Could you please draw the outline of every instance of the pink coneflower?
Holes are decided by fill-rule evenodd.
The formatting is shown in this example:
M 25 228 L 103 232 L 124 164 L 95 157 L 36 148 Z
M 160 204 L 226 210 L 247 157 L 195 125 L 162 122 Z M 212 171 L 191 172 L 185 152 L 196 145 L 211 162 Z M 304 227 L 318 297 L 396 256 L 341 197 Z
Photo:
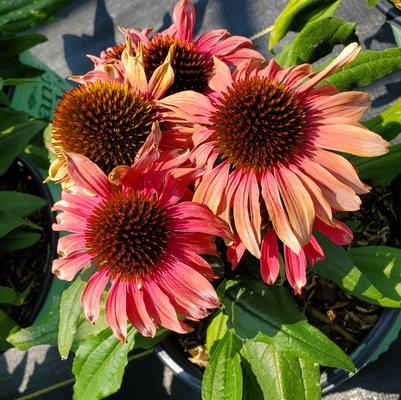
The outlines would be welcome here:
M 307 260 L 311 266 L 325 257 L 324 252 L 314 235 L 311 236 L 309 241 L 297 254 L 284 244 L 283 247 L 285 272 L 289 284 L 293 287 L 295 294 L 301 294 L 302 289 L 306 284 L 306 280 Z M 260 271 L 262 279 L 269 285 L 273 284 L 276 280 L 280 273 L 279 252 L 279 243 L 276 233 L 266 215 L 262 215 L 262 239 L 260 249 Z M 318 219 L 315 220 L 314 228 L 324 234 L 334 243 L 338 245 L 346 245 L 350 243 L 353 237 L 352 232 L 346 225 L 339 221 L 333 220 L 335 226 L 326 225 Z M 236 268 L 246 250 L 246 248 L 238 235 L 234 241 L 233 245 L 228 248 L 227 255 L 233 269 Z
M 208 314 L 207 309 L 218 307 L 219 300 L 208 279 L 215 277 L 212 268 L 199 254 L 216 254 L 215 235 L 231 240 L 226 223 L 214 216 L 206 206 L 181 200 L 191 195 L 185 186 L 196 171 L 182 169 L 174 175 L 170 167 L 184 161 L 184 157 L 160 157 L 160 161 L 141 168 L 132 167 L 122 179 L 122 185 L 112 185 L 100 168 L 82 155 L 69 153 L 67 166 L 69 174 L 75 184 L 68 192 L 63 192 L 61 201 L 57 202 L 54 208 L 61 211 L 53 228 L 59 231 L 64 229 L 73 233 L 60 239 L 58 249 L 61 257 L 53 262 L 52 270 L 60 279 L 69 280 L 90 263 L 95 269 L 85 288 L 82 298 L 86 318 L 93 323 L 98 319 L 101 296 L 107 285 L 111 282 L 106 301 L 106 318 L 116 337 L 124 341 L 127 337 L 127 317 L 143 336 L 154 336 L 158 325 L 176 332 L 185 333 L 190 328 L 177 317 L 177 313 L 186 318 L 197 321 Z
M 143 63 L 147 78 L 151 76 L 154 70 L 162 64 L 171 46 L 175 45 L 171 63 L 176 79 L 169 89 L 168 94 L 175 93 L 184 90 L 194 90 L 200 92 L 206 90 L 214 67 L 213 56 L 217 57 L 229 66 L 234 66 L 250 57 L 263 58 L 262 54 L 249 47 L 253 47 L 252 41 L 247 38 L 239 36 L 231 36 L 226 30 L 220 29 L 207 32 L 195 39 L 193 34 L 195 22 L 195 9 L 189 0 L 179 0 L 176 5 L 173 14 L 173 24 L 164 31 L 156 33 L 150 38 L 151 29 L 146 29 L 141 32 L 134 29 L 121 29 L 131 41 L 132 51 L 136 54 L 140 45 L 143 49 Z M 90 56 L 95 65 L 95 70 L 101 71 L 112 66 L 114 70 L 120 73 L 119 60 L 122 50 L 122 45 L 118 45 L 102 52 L 100 57 Z
M 109 174 L 116 166 L 123 165 L 131 166 L 152 149 L 158 149 L 159 145 L 169 148 L 184 148 L 188 146 L 185 135 L 178 136 L 175 132 L 169 134 L 172 124 L 164 124 L 163 135 L 158 124 L 164 121 L 157 109 L 157 102 L 165 93 L 174 81 L 174 74 L 170 65 L 173 46 L 162 64 L 157 68 L 149 79 L 145 75 L 140 53 L 134 56 L 128 49 L 123 49 L 121 62 L 124 69 L 124 77 L 115 74 L 113 70 L 103 71 L 92 71 L 84 76 L 73 78 L 81 83 L 79 87 L 66 92 L 58 104 L 55 113 L 51 135 L 53 149 L 57 156 L 49 168 L 49 179 L 70 184 L 70 180 L 67 174 L 65 153 L 72 152 L 84 155 L 99 166 L 104 173 Z
M 208 86 L 215 91 L 208 96 L 190 91 L 173 94 L 161 100 L 158 104 L 164 107 L 164 117 L 177 121 L 177 115 L 184 121 L 201 125 L 193 137 L 195 148 L 192 154 L 192 161 L 199 167 L 206 166 L 206 171 L 195 191 L 194 201 L 208 205 L 212 211 L 230 223 L 233 216 L 234 227 L 247 249 L 257 258 L 261 258 L 261 207 L 266 208 L 272 225 L 279 239 L 297 255 L 310 240 L 315 216 L 328 225 L 335 226 L 331 210 L 346 211 L 357 210 L 360 206 L 359 194 L 365 193 L 370 189 L 360 181 L 354 167 L 342 156 L 329 150 L 349 153 L 361 156 L 377 156 L 387 152 L 387 143 L 378 135 L 368 130 L 358 122 L 369 105 L 367 93 L 351 92 L 338 93 L 334 87 L 326 85 L 314 87 L 332 72 L 353 60 L 361 48 L 355 43 L 345 48 L 339 56 L 319 73 L 311 73 L 311 65 L 306 64 L 282 70 L 273 59 L 269 62 L 253 59 L 242 64 L 233 72 L 223 63 L 216 59 L 216 70 Z

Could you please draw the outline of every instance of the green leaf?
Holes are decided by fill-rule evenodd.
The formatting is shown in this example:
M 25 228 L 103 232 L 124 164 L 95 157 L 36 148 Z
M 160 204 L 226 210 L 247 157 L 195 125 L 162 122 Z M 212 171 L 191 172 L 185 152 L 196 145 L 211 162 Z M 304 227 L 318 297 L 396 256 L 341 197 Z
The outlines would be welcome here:
M 279 41 L 291 30 L 298 31 L 307 23 L 322 17 L 327 17 L 332 15 L 342 0 L 290 0 L 287 5 L 280 14 L 276 20 L 271 33 L 268 47 L 270 51 L 274 48 Z
M 346 45 L 354 41 L 358 40 L 355 34 L 355 23 L 349 23 L 337 18 L 328 17 L 319 19 L 313 22 L 308 23 L 289 45 L 284 49 L 276 59 L 282 67 L 288 67 L 304 63 L 312 63 L 330 53 L 333 48 L 336 44 L 342 44 Z
M 14 304 L 17 299 L 17 294 L 14 289 L 10 288 L 11 287 L 0 286 L 0 304 Z
M 381 0 L 367 0 L 369 8 L 370 7 L 376 6 L 379 2 Z
M 26 226 L 33 229 L 37 229 L 42 230 L 43 228 L 37 225 L 14 214 L 4 210 L 0 210 L 0 238 L 1 238 L 13 230 L 22 226 Z
M 243 370 L 243 400 L 264 400 L 264 396 L 259 385 L 255 376 L 252 372 L 250 368 L 245 367 Z M 242 365 L 244 366 L 245 362 L 243 360 Z
M 0 238 L 0 252 L 9 252 L 25 248 L 31 246 L 39 241 L 41 237 L 41 234 L 34 232 L 28 232 L 21 229 L 16 229 Z
M 12 330 L 18 326 L 16 322 L 10 317 L 1 309 L 0 310 L 0 351 L 4 351 L 10 347 L 9 343 L 6 341 L 7 337 Z
M 42 131 L 47 125 L 46 121 L 34 120 L 16 126 L 9 134 L 0 137 L 0 153 L 2 156 L 0 159 L 0 175 L 5 173 L 14 160 L 23 150 L 33 137 Z
M 354 249 L 347 252 L 341 247 L 334 244 L 322 234 L 316 233 L 315 235 L 325 254 L 325 259 L 315 264 L 313 271 L 332 281 L 353 295 L 367 302 L 379 305 L 385 307 L 401 307 L 401 299 L 398 293 L 399 289 L 400 275 L 399 250 L 394 253 L 390 252 L 391 248 L 384 248 L 383 252 L 375 256 L 375 248 L 372 250 Z M 369 265 L 373 270 L 369 272 L 368 268 L 360 263 L 357 265 L 351 257 L 357 257 L 358 252 L 367 252 L 371 252 Z M 386 249 L 390 249 L 387 254 Z M 392 273 L 388 274 L 389 269 Z M 365 247 L 368 249 L 372 247 Z
M 363 123 L 369 129 L 381 135 L 385 139 L 389 141 L 395 138 L 401 131 L 401 99 L 396 101 L 393 105 L 377 116 Z
M 374 186 L 387 185 L 401 173 L 401 144 L 396 144 L 398 145 L 391 146 L 388 153 L 382 156 L 370 158 L 357 158 L 352 160 L 357 168 L 361 180 L 369 183 Z
M 231 288 L 227 292 L 223 300 L 225 311 L 229 317 L 228 327 L 233 329 L 238 337 L 244 339 L 253 339 L 273 345 L 278 351 L 287 352 L 297 357 L 312 361 L 323 365 L 347 369 L 353 371 L 354 367 L 351 361 L 343 351 L 316 328 L 309 324 L 302 313 L 298 311 L 286 287 L 268 286 L 259 280 L 242 277 L 241 284 Z
M 29 121 L 29 116 L 27 113 L 8 108 L 0 108 L 0 135 L 7 133 L 13 128 L 17 125 Z
M 2 57 L 0 60 L 0 76 L 6 80 L 9 79 L 20 78 L 18 79 L 25 78 L 23 79 L 29 78 L 33 78 L 39 76 L 45 71 L 20 62 L 17 58 L 13 57 Z
M 214 347 L 218 342 L 225 334 L 227 330 L 227 323 L 228 317 L 220 311 L 214 315 L 207 328 L 206 337 L 206 348 L 209 354 L 212 354 Z
M 320 372 L 318 364 L 300 359 L 289 354 L 277 351 L 274 346 L 259 342 L 245 341 L 241 350 L 241 354 L 252 371 L 255 376 L 260 387 L 265 395 L 265 400 L 316 400 L 320 399 Z
M 322 85 L 327 84 L 333 85 L 340 91 L 347 91 L 357 87 L 365 86 L 391 73 L 401 69 L 401 48 L 391 48 L 386 50 L 376 51 L 364 50 L 350 63 L 334 72 L 321 83 Z
M 36 45 L 47 41 L 46 36 L 38 34 L 29 34 L 27 35 L 15 36 L 10 38 L 6 38 L 0 39 L 0 46 L 2 58 L 4 56 L 15 56 L 32 47 Z
M 211 356 L 207 367 L 204 373 L 202 384 L 202 400 L 242 400 L 242 386 L 243 382 L 240 355 L 236 348 L 234 341 L 234 337 L 228 330 L 223 338 L 219 341 L 215 350 Z
M 78 276 L 69 288 L 64 291 L 61 298 L 60 309 L 60 318 L 58 336 L 58 349 L 62 359 L 66 359 L 67 358 L 73 342 L 74 336 L 80 324 L 83 322 L 84 318 L 82 311 L 81 297 L 86 284 L 87 283 Z
M 20 217 L 24 217 L 42 208 L 46 204 L 46 200 L 41 197 L 25 193 L 14 191 L 0 191 L 0 209 L 10 212 Z
M 96 336 L 90 337 L 82 343 L 77 350 L 72 369 L 76 380 L 74 387 L 74 400 L 87 400 L 98 399 L 106 397 L 117 391 L 120 387 L 125 367 L 128 361 L 127 356 L 134 346 L 137 333 L 136 328 L 130 327 L 128 333 L 128 343 L 123 343 L 115 338 L 111 330 L 107 329 Z

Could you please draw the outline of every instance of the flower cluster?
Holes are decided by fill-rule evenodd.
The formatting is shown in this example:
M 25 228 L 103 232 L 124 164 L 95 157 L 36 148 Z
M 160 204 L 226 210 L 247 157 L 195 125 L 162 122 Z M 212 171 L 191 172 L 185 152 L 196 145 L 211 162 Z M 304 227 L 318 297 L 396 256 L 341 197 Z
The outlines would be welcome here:
M 154 336 L 159 325 L 182 334 L 190 329 L 183 319 L 198 321 L 220 304 L 211 282 L 217 276 L 202 255 L 217 254 L 216 237 L 222 238 L 227 247 L 227 257 L 234 269 L 238 265 L 246 250 L 259 260 L 261 277 L 268 284 L 274 284 L 280 272 L 279 253 L 283 252 L 287 280 L 297 294 L 306 283 L 307 261 L 311 266 L 325 256 L 313 232 L 318 230 L 338 245 L 352 241 L 352 233 L 333 213 L 358 210 L 361 195 L 370 189 L 361 182 L 354 167 L 341 153 L 363 156 L 377 156 L 387 152 L 387 142 L 358 122 L 370 104 L 364 92 L 340 92 L 323 82 L 326 77 L 355 58 L 361 48 L 353 42 L 338 57 L 317 74 L 308 63 L 283 70 L 274 60 L 266 60 L 247 38 L 232 35 L 221 29 L 208 32 L 196 39 L 193 34 L 195 19 L 194 7 L 189 0 L 179 0 L 173 12 L 173 23 L 168 29 L 151 35 L 151 30 L 121 29 L 126 41 L 91 58 L 95 68 L 84 75 L 71 77 L 80 85 L 64 95 L 58 106 L 53 123 L 52 144 L 57 157 L 50 167 L 49 178 L 63 184 L 64 192 L 54 208 L 60 211 L 54 229 L 73 232 L 59 241 L 60 258 L 53 262 L 53 272 L 62 279 L 71 280 L 77 272 L 91 264 L 93 273 L 86 286 L 82 299 L 86 317 L 93 323 L 98 319 L 102 294 L 111 282 L 106 301 L 106 318 L 115 335 L 123 341 L 127 339 L 127 318 L 144 336 Z

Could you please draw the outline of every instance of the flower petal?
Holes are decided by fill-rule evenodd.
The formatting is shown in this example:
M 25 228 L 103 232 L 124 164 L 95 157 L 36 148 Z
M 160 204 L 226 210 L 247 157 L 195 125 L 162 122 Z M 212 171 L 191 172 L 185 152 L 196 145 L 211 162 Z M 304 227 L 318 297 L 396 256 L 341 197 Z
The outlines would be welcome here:
M 317 218 L 314 225 L 314 228 L 328 237 L 334 244 L 341 245 L 346 245 L 352 242 L 353 234 L 351 230 L 343 223 L 334 219 L 335 227 L 330 226 L 325 224 Z
M 86 252 L 78 252 L 66 257 L 53 260 L 52 271 L 59 279 L 64 280 L 71 281 L 78 272 L 86 266 L 92 261 L 92 257 Z
M 293 252 L 286 246 L 284 246 L 284 257 L 286 269 L 286 275 L 289 283 L 293 288 L 295 294 L 301 294 L 302 290 L 306 283 L 306 259 L 305 254 L 302 248 L 298 255 Z
M 127 283 L 117 276 L 113 280 L 112 285 L 108 293 L 106 300 L 106 317 L 107 321 L 115 336 L 124 343 L 127 342 L 127 329 L 126 306 L 126 301 Z
M 195 10 L 193 6 L 189 0 L 179 0 L 174 9 L 173 18 L 174 24 L 177 30 L 177 36 L 182 40 L 189 42 L 193 42 L 193 32 L 195 21 Z
M 232 245 L 227 248 L 227 256 L 228 260 L 232 265 L 232 269 L 235 269 L 241 260 L 244 253 L 245 253 L 246 249 L 245 245 L 243 243 L 239 237 L 240 236 L 236 236 Z
M 226 90 L 232 83 L 232 79 L 231 72 L 229 68 L 225 63 L 221 61 L 216 57 L 213 57 L 214 65 L 213 75 L 209 81 L 209 87 L 213 90 L 217 92 L 222 92 Z
M 325 257 L 324 252 L 323 250 L 314 236 L 312 235 L 309 243 L 304 247 L 304 251 L 306 256 L 308 260 L 312 267 L 316 262 L 323 260 Z
M 264 237 L 262 241 L 261 250 L 260 269 L 261 275 L 263 279 L 266 283 L 270 285 L 274 283 L 279 275 L 280 269 L 279 259 L 277 238 L 276 234 L 274 230 L 270 230 Z

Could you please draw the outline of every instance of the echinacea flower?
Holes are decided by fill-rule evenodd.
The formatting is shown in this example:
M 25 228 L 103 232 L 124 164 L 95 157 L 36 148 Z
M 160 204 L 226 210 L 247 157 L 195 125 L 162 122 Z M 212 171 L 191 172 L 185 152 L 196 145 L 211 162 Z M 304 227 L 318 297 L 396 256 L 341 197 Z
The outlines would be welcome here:
M 66 169 L 66 153 L 71 152 L 84 155 L 99 166 L 104 173 L 108 174 L 116 167 L 120 165 L 132 166 L 142 157 L 146 156 L 151 150 L 157 150 L 162 145 L 178 148 L 184 146 L 182 138 L 167 133 L 163 136 L 159 126 L 163 119 L 156 106 L 157 102 L 169 88 L 174 80 L 174 74 L 170 65 L 173 46 L 163 62 L 148 80 L 143 69 L 141 52 L 136 57 L 127 49 L 123 49 L 122 58 L 124 69 L 124 79 L 115 74 L 96 71 L 82 77 L 75 77 L 81 84 L 65 94 L 58 104 L 55 113 L 51 135 L 53 149 L 57 156 L 50 166 L 48 179 L 71 184 Z
M 293 287 L 295 294 L 301 294 L 303 288 L 306 284 L 307 260 L 312 267 L 317 262 L 325 258 L 325 255 L 315 236 L 312 234 L 308 243 L 297 253 L 293 252 L 287 245 L 283 244 L 284 263 L 285 271 L 288 283 Z M 260 273 L 264 282 L 271 285 L 276 281 L 280 273 L 279 250 L 279 241 L 270 221 L 268 219 L 267 215 L 262 213 L 262 239 L 260 247 Z M 346 245 L 350 243 L 353 237 L 352 232 L 347 226 L 340 221 L 333 219 L 334 226 L 327 225 L 317 218 L 314 224 L 314 229 L 322 233 L 337 245 Z M 227 257 L 231 264 L 233 269 L 236 268 L 245 252 L 246 248 L 238 235 L 232 244 L 227 250 Z
M 198 38 L 194 39 L 195 9 L 189 0 L 179 0 L 174 8 L 172 25 L 161 32 L 157 32 L 150 38 L 151 29 L 140 31 L 133 29 L 121 29 L 130 40 L 133 52 L 137 55 L 139 46 L 143 47 L 143 63 L 146 75 L 148 79 L 164 61 L 171 46 L 175 45 L 171 60 L 171 65 L 175 74 L 175 79 L 167 94 L 170 94 L 185 90 L 193 90 L 202 92 L 208 88 L 208 82 L 212 74 L 214 65 L 213 56 L 217 57 L 229 66 L 237 65 L 250 57 L 263 58 L 262 54 L 251 48 L 253 45 L 250 39 L 240 36 L 233 36 L 223 29 L 213 30 L 205 33 Z M 113 68 L 116 73 L 122 72 L 119 61 L 123 45 L 118 45 L 101 52 L 100 57 L 90 56 L 95 65 L 95 70 L 102 71 Z
M 61 200 L 53 208 L 61 211 L 53 228 L 58 231 L 65 230 L 73 233 L 60 239 L 57 249 L 62 256 L 53 262 L 52 270 L 60 279 L 69 280 L 90 263 L 95 271 L 87 283 L 82 298 L 86 318 L 94 323 L 99 316 L 102 293 L 111 281 L 106 301 L 106 318 L 116 337 L 125 342 L 127 335 L 127 317 L 143 336 L 154 336 L 158 325 L 179 333 L 186 333 L 190 327 L 177 317 L 177 313 L 186 318 L 197 321 L 208 314 L 208 309 L 218 307 L 219 301 L 214 289 L 208 279 L 215 277 L 212 268 L 199 254 L 216 254 L 215 235 L 231 241 L 226 223 L 214 216 L 206 206 L 182 200 L 188 196 L 187 183 L 194 170 L 180 169 L 179 176 L 170 169 L 186 158 L 178 155 L 175 159 L 165 157 L 163 162 L 152 163 L 146 168 L 131 167 L 122 179 L 120 185 L 112 184 L 98 166 L 82 155 L 67 153 L 67 171 L 75 184 L 68 192 L 63 192 Z
M 367 193 L 369 188 L 361 182 L 352 164 L 338 152 L 344 152 L 360 156 L 378 156 L 388 152 L 388 143 L 358 122 L 369 105 L 368 94 L 361 92 L 350 92 L 338 93 L 334 86 L 324 85 L 319 87 L 315 86 L 330 74 L 353 60 L 361 48 L 354 43 L 345 48 L 339 56 L 319 73 L 312 73 L 309 63 L 282 70 L 274 60 L 268 62 L 252 59 L 240 65 L 233 72 L 223 63 L 215 59 L 216 69 L 209 85 L 213 92 L 208 96 L 191 91 L 176 93 L 161 100 L 158 104 L 165 108 L 164 117 L 177 120 L 177 115 L 184 121 L 202 126 L 193 136 L 195 148 L 191 158 L 198 168 L 206 165 L 206 171 L 196 189 L 194 201 L 208 205 L 212 211 L 230 223 L 233 217 L 233 227 L 248 250 L 257 258 L 261 258 L 261 205 L 266 208 L 271 223 L 279 239 L 297 255 L 310 240 L 313 226 L 316 217 L 326 224 L 336 227 L 331 210 L 344 211 L 358 210 L 360 206 L 359 194 Z

